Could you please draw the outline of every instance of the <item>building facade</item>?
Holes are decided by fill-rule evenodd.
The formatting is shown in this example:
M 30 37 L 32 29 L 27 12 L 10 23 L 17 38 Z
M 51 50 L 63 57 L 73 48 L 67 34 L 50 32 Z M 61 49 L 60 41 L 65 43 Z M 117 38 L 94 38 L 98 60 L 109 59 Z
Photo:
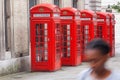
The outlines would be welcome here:
M 85 6 L 84 4 L 85 8 L 84 9 L 92 10 L 96 12 L 97 11 L 101 11 L 101 0 L 82 0 L 85 2 Z
M 79 10 L 88 9 L 96 11 L 100 11 L 100 4 L 101 4 L 100 0 L 0 0 L 0 66 L 0 75 L 3 75 L 15 72 L 30 70 L 30 51 L 29 47 L 30 42 L 29 33 L 29 11 L 31 7 L 37 4 L 46 3 L 54 4 L 59 6 L 60 8 L 67 7 L 73 7 L 79 9 Z

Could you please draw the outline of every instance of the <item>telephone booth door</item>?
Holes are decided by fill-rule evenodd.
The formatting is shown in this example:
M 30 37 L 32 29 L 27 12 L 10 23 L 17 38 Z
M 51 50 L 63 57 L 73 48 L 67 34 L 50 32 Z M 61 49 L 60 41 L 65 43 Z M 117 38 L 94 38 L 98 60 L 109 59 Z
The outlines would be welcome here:
M 97 22 L 98 27 L 97 25 L 98 29 L 98 37 L 102 38 L 108 42 L 111 48 L 112 48 L 110 52 L 110 56 L 114 56 L 115 51 L 113 37 L 114 35 L 111 33 L 115 31 L 113 30 L 112 26 L 113 28 L 112 23 L 112 15 L 110 13 L 108 14 L 109 13 L 97 12 L 98 17 Z M 99 29 L 99 27 L 100 27 L 100 28 Z
M 63 24 L 61 25 L 62 31 L 62 52 L 63 50 L 62 57 L 62 64 L 65 65 L 74 65 L 72 66 L 77 65 L 79 65 L 81 63 L 80 58 L 81 60 L 80 47 L 80 29 L 77 29 L 76 32 L 76 42 L 73 40 L 75 33 L 73 32 L 74 28 L 72 24 Z M 80 25 L 76 26 L 76 27 L 80 28 Z M 74 48 L 74 47 L 76 46 L 76 52 Z
M 80 11 L 81 13 L 81 21 L 82 31 L 81 32 L 83 33 L 81 33 L 83 36 L 81 40 L 82 42 L 82 61 L 86 61 L 85 52 L 86 51 L 84 51 L 87 43 L 91 40 L 95 38 L 95 28 L 96 24 L 95 19 L 96 21 L 96 15 L 93 11 L 84 10 Z
M 70 29 L 71 25 L 69 24 L 62 24 L 62 28 L 61 26 L 62 30 L 62 45 L 63 55 L 61 55 L 67 59 L 70 58 L 70 57 L 71 53 L 70 55 L 71 49 L 70 51 L 71 47 L 70 45 L 71 43 L 71 27 Z
M 41 21 L 34 21 L 32 22 L 32 26 L 34 26 L 34 28 L 32 30 L 32 35 L 34 35 L 30 37 L 32 38 L 34 39 L 32 39 L 34 43 L 32 45 L 34 46 L 30 46 L 34 48 L 31 48 L 35 50 L 31 50 L 35 52 L 31 52 L 36 54 L 31 54 L 34 59 L 35 59 L 33 63 L 35 63 L 36 67 L 38 65 L 39 68 L 42 68 L 42 66 L 46 66 L 44 68 L 46 67 L 46 71 L 47 69 L 47 65 L 48 67 L 49 62 L 48 58 L 49 60 L 48 52 L 49 54 L 49 43 L 50 45 L 49 40 L 49 35 L 50 37 L 49 33 L 50 33 L 49 29 L 48 29 L 50 24 L 48 23 L 41 23 Z
M 86 58 L 84 54 L 85 54 L 85 48 L 87 44 L 91 39 L 90 38 L 91 32 L 90 34 L 90 29 L 91 25 L 87 24 L 89 25 L 85 24 L 81 26 L 83 27 L 82 33 L 83 37 L 82 41 L 83 39 L 82 43 L 83 47 L 82 45 L 82 61 L 86 61 Z
M 55 60 L 56 60 L 55 64 L 56 68 L 61 66 L 61 55 L 62 51 L 61 46 L 61 27 L 60 23 L 55 23 L 55 40 L 56 38 L 55 43 L 55 54 L 56 52 L 55 56 Z M 53 39 L 54 39 L 54 38 L 53 37 Z M 52 44 L 51 43 L 51 45 L 52 45 Z
M 57 70 L 61 68 L 61 34 L 60 17 L 60 10 L 57 6 L 50 4 L 39 4 L 41 5 L 37 5 L 32 8 L 31 7 L 30 14 L 31 12 L 30 21 L 30 31 L 31 47 L 31 70 L 34 71 L 53 71 Z M 54 15 L 55 13 L 55 17 Z
M 77 37 L 76 35 L 77 39 L 77 45 L 76 43 L 77 47 L 76 45 L 77 49 L 77 54 L 80 58 L 81 59 L 78 58 L 79 61 L 80 59 L 80 62 L 82 62 L 82 50 L 83 44 L 82 46 L 83 43 L 82 42 L 83 38 L 82 40 L 83 37 L 81 24 L 79 25 L 77 25 L 77 29 L 76 33 Z M 80 21 L 80 23 L 81 23 L 81 22 Z
M 80 31 L 79 33 L 80 29 L 80 21 L 79 21 L 80 20 L 79 11 L 77 9 L 73 8 L 62 8 L 61 11 L 61 20 L 62 36 L 62 65 L 66 65 L 73 66 L 79 65 L 81 63 L 80 58 L 81 60 L 80 49 Z M 78 15 L 79 17 L 79 20 L 78 19 Z M 79 14 L 74 14 L 77 13 Z
M 101 26 L 97 26 L 97 37 L 102 38 L 103 36 L 102 37 L 103 31 L 103 27 Z
M 110 24 L 109 20 L 109 16 L 105 13 L 101 12 L 97 12 L 97 36 L 98 38 L 102 38 L 108 42 L 109 44 L 110 42 L 110 29 L 109 24 Z

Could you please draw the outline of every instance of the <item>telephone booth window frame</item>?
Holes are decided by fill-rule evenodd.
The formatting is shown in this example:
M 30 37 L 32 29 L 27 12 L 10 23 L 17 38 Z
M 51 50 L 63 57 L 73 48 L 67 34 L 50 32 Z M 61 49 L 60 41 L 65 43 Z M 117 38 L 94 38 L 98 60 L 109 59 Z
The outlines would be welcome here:
M 56 50 L 55 48 L 56 52 L 56 58 L 55 56 L 56 60 L 59 60 L 61 57 L 61 27 L 60 23 L 55 23 L 55 39 L 56 37 L 55 43 L 56 47 L 55 45 Z
M 90 25 L 84 25 L 83 28 L 83 40 L 84 46 L 83 44 L 83 48 L 84 50 L 86 45 L 89 41 L 89 37 L 90 31 Z M 86 33 L 86 31 L 87 31 L 87 32 Z M 83 52 L 84 52 L 84 51 L 83 50 Z
M 80 56 L 81 52 L 81 48 L 80 50 L 81 46 L 80 47 L 81 43 L 81 31 L 80 33 L 81 29 L 81 25 L 79 25 L 81 24 L 77 25 L 76 33 L 77 39 L 76 38 L 77 42 L 77 46 L 76 44 L 77 48 L 77 55 Z
M 63 41 L 62 46 L 63 44 L 62 48 L 63 52 L 64 52 L 62 57 L 70 57 L 71 56 L 70 51 L 71 53 L 71 45 L 70 47 L 71 43 L 71 38 L 70 34 L 71 36 L 71 31 L 69 30 L 71 30 L 70 26 L 72 25 L 70 24 L 63 24 L 61 28 L 62 28 L 62 34 L 63 32 L 62 37 L 63 35 L 62 43 Z M 64 47 L 63 48 L 63 46 L 64 46 Z
M 36 33 L 35 38 L 36 42 L 35 40 L 36 49 L 35 47 L 36 51 L 35 49 L 36 53 L 35 56 L 36 54 L 36 62 L 47 62 L 48 60 L 48 35 L 45 35 L 46 32 L 48 32 L 48 28 L 45 28 L 49 26 L 48 23 L 37 23 L 34 25 L 38 27 L 36 27 L 35 28 L 35 35 Z M 42 30 L 42 35 L 41 33 Z M 38 25 L 39 25 L 40 26 L 38 26 Z M 39 34 L 38 35 L 38 33 L 39 33 Z M 46 41 L 46 39 L 47 39 L 47 40 Z

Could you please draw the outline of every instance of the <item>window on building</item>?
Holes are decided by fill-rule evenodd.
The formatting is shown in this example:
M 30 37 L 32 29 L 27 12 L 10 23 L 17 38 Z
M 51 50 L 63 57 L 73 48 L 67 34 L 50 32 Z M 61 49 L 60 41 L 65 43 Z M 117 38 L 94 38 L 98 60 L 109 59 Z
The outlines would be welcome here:
M 76 8 L 77 8 L 78 5 L 77 4 L 78 0 L 73 0 L 73 7 Z
M 10 9 L 11 11 L 10 6 L 10 0 L 4 0 L 4 5 L 5 19 L 5 43 L 6 51 L 10 51 L 11 47 L 11 28 L 10 21 L 11 23 L 10 19 L 11 21 L 10 16 L 10 12 L 11 14 Z
M 54 4 L 60 7 L 60 0 L 54 0 Z
M 37 0 L 29 0 L 29 8 L 31 8 L 33 6 L 37 4 Z

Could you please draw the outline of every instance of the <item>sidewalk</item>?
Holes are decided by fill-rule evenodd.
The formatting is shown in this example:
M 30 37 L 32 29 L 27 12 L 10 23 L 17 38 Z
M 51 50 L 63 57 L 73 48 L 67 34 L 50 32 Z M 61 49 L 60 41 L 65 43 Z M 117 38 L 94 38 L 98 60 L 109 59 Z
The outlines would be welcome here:
M 0 76 L 0 80 L 75 80 L 76 75 L 82 71 L 83 70 L 87 68 L 88 66 L 87 67 L 86 63 L 82 63 L 81 65 L 74 67 L 69 67 L 71 66 L 65 67 L 66 66 L 62 67 L 62 68 L 61 70 L 54 72 L 23 72 L 9 75 L 1 77 Z M 120 64 L 120 56 L 119 49 L 120 51 L 120 46 L 117 46 L 116 49 L 116 56 L 110 59 L 110 60 L 107 64 L 107 66 L 110 66 L 108 67 L 114 70 L 119 70 Z

